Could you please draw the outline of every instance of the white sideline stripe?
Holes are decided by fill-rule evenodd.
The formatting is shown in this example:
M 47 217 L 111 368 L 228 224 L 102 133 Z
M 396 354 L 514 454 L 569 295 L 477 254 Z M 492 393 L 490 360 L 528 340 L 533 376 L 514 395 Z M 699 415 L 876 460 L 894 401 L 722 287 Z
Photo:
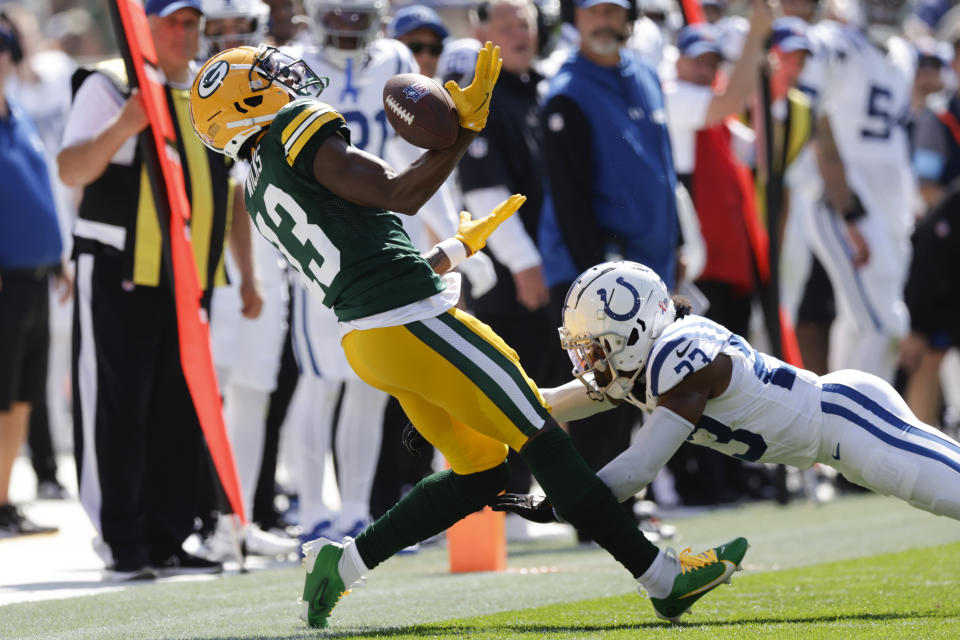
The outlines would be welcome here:
M 319 117 L 331 111 L 331 108 L 318 108 L 317 111 L 310 115 L 294 132 L 284 146 L 285 153 L 288 154 L 302 133 L 309 127 L 311 123 Z
M 79 254 L 77 261 L 76 283 L 80 341 L 78 363 L 78 383 L 83 443 L 83 453 L 81 474 L 79 480 L 79 499 L 97 532 L 102 532 L 101 521 L 102 492 L 100 486 L 96 450 L 95 426 L 97 407 L 97 365 L 91 308 L 92 292 L 92 273 L 94 265 L 94 256 L 87 254 Z
M 492 378 L 497 385 L 506 392 L 509 398 L 531 424 L 536 428 L 541 428 L 545 421 L 539 414 L 537 410 L 527 399 L 523 392 L 514 380 L 501 366 L 438 319 L 432 318 L 422 321 L 424 325 L 435 334 L 473 362 Z

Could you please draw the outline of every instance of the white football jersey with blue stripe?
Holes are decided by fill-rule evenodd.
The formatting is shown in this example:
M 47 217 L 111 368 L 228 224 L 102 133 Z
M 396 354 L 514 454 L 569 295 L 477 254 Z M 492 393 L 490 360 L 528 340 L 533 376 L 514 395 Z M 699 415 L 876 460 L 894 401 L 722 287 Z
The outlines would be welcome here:
M 687 441 L 715 449 L 727 455 L 754 462 L 784 463 L 807 469 L 815 461 L 820 445 L 820 384 L 815 374 L 792 366 L 752 348 L 744 339 L 709 319 L 691 314 L 669 325 L 655 342 L 648 357 L 646 376 L 646 405 L 651 408 L 656 406 L 658 398 L 690 375 L 714 361 L 719 354 L 726 354 L 732 360 L 732 372 L 729 385 L 721 395 L 707 402 L 703 414 Z
M 882 215 L 891 224 L 907 225 L 909 221 L 913 185 L 909 159 L 909 140 L 905 124 L 909 109 L 915 70 L 915 56 L 907 43 L 899 38 L 889 38 L 884 51 L 871 43 L 863 32 L 851 26 L 824 20 L 812 27 L 809 34 L 816 51 L 799 79 L 800 88 L 812 95 L 818 111 L 829 116 L 831 131 L 844 164 L 849 184 L 861 199 L 868 212 Z

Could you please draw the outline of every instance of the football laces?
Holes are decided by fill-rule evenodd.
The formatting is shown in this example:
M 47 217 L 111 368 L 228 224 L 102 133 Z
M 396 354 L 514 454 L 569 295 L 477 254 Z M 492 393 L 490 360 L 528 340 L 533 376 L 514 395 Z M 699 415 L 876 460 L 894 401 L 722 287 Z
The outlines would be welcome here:
M 400 118 L 409 126 L 413 124 L 414 119 L 414 115 L 408 111 L 391 95 L 387 95 L 385 102 L 392 112 L 396 114 Z

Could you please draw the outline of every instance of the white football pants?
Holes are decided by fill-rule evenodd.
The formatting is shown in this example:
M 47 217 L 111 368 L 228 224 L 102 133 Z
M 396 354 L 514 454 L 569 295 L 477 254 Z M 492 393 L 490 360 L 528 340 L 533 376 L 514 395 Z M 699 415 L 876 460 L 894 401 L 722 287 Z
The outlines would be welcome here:
M 842 370 L 821 377 L 823 392 L 821 399 L 823 418 L 820 448 L 817 461 L 836 468 L 850 480 L 883 495 L 896 496 L 923 510 L 960 520 L 960 444 L 938 430 L 919 421 L 892 387 L 876 376 L 856 370 Z
M 857 223 L 870 249 L 870 258 L 867 264 L 859 268 L 854 266 L 846 236 L 845 223 L 821 203 L 813 209 L 808 230 L 812 249 L 827 271 L 833 287 L 837 311 L 837 317 L 831 331 L 829 366 L 831 370 L 850 368 L 872 373 L 888 381 L 892 381 L 899 342 L 909 329 L 909 315 L 903 300 L 903 292 L 910 253 L 908 239 L 896 231 L 897 225 L 884 220 L 880 214 L 868 214 Z

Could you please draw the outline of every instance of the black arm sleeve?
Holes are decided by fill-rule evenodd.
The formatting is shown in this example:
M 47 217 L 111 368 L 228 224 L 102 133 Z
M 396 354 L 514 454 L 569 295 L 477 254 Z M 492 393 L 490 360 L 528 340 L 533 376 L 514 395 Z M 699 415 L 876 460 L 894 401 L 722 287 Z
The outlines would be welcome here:
M 582 271 L 604 260 L 603 235 L 597 224 L 592 200 L 593 186 L 593 171 L 591 129 L 586 117 L 573 100 L 564 96 L 555 96 L 545 105 L 543 117 L 544 129 L 544 162 L 559 229 L 572 258 L 578 269 Z

